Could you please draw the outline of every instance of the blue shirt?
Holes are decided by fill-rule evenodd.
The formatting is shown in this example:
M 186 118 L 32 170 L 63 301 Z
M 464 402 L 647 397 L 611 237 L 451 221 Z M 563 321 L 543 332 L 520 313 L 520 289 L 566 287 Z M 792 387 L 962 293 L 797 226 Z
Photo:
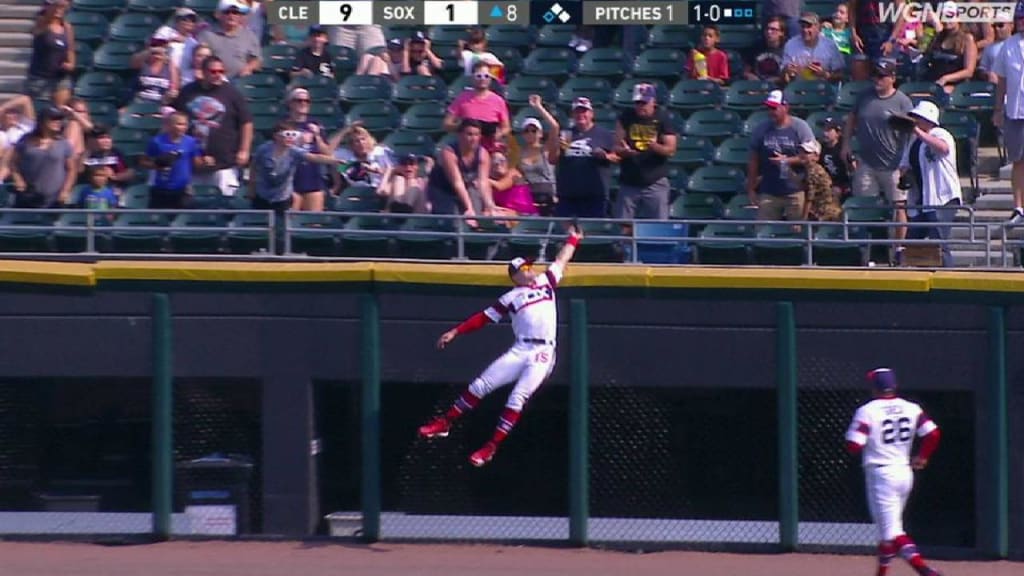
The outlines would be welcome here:
M 183 135 L 178 142 L 172 142 L 166 133 L 160 133 L 151 140 L 146 149 L 146 156 L 154 159 L 164 154 L 178 152 L 178 159 L 168 168 L 155 168 L 152 172 L 151 186 L 156 189 L 168 192 L 185 192 L 192 180 L 194 159 L 201 156 L 202 152 L 197 140 L 191 136 Z
M 751 136 L 750 149 L 758 154 L 760 182 L 758 192 L 767 195 L 783 196 L 799 192 L 802 184 L 794 176 L 791 166 L 782 164 L 771 159 L 778 154 L 789 157 L 798 156 L 800 144 L 814 140 L 813 131 L 804 120 L 791 116 L 788 126 L 778 127 L 772 119 L 765 120 L 754 129 Z
M 118 207 L 118 197 L 111 187 L 107 187 L 98 189 L 94 188 L 90 185 L 84 185 L 79 188 L 76 196 L 75 205 L 80 208 L 100 210 L 112 209 Z
M 250 171 L 251 182 L 256 195 L 269 202 L 279 202 L 290 200 L 294 190 L 293 183 L 294 174 L 299 164 L 305 160 L 308 153 L 304 150 L 296 146 L 286 148 L 282 154 L 274 156 L 274 142 L 265 142 L 256 149 L 251 160 Z

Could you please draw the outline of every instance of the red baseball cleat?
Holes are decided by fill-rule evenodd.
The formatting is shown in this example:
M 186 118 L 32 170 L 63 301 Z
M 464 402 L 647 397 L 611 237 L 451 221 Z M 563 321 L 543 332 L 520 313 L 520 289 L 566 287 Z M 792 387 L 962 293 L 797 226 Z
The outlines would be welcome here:
M 419 428 L 419 436 L 426 438 L 434 438 L 436 437 L 443 438 L 448 436 L 451 425 L 448 420 L 439 417 L 424 425 Z
M 471 464 L 476 467 L 482 467 L 492 460 L 497 450 L 497 445 L 492 442 L 487 442 L 485 445 L 475 452 L 470 455 L 469 459 Z

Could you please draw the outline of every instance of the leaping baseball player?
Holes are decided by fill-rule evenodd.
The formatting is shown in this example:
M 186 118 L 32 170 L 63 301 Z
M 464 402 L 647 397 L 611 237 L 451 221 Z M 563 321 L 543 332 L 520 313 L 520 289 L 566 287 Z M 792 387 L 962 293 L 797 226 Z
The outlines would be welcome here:
M 891 562 L 897 554 L 910 564 L 921 576 L 938 576 L 940 572 L 929 567 L 912 540 L 904 531 L 902 517 L 914 480 L 913 470 L 923 470 L 939 444 L 940 432 L 937 426 L 918 404 L 897 397 L 898 384 L 895 374 L 890 368 L 878 368 L 868 373 L 867 378 L 872 387 L 874 398 L 857 409 L 852 422 L 845 436 L 848 450 L 853 454 L 862 454 L 862 464 L 865 472 L 867 497 L 871 515 L 879 531 L 878 563 L 877 576 L 886 576 Z M 921 440 L 917 455 L 911 458 L 915 435 Z
M 551 373 L 555 364 L 557 320 L 556 288 L 583 235 L 578 226 L 573 225 L 567 240 L 554 261 L 542 274 L 534 270 L 532 261 L 517 257 L 508 263 L 508 274 L 515 287 L 500 297 L 497 302 L 441 335 L 436 345 L 442 350 L 460 335 L 469 333 L 507 317 L 511 319 L 515 343 L 476 378 L 456 400 L 447 412 L 419 428 L 419 435 L 425 438 L 446 437 L 454 421 L 477 406 L 483 397 L 502 386 L 515 382 L 491 439 L 469 457 L 471 464 L 477 467 L 483 466 L 492 460 L 498 448 L 518 421 L 527 401 Z

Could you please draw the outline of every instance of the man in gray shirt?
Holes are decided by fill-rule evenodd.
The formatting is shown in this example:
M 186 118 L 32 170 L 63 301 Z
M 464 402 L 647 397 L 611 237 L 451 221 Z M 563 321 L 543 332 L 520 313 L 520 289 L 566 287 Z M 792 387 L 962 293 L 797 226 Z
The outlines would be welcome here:
M 758 220 L 777 220 L 798 221 L 804 219 L 806 197 L 796 173 L 802 169 L 803 160 L 799 153 L 802 144 L 815 140 L 813 131 L 804 120 L 790 115 L 789 106 L 781 90 L 773 90 L 764 103 L 770 111 L 771 117 L 755 127 L 751 134 L 747 170 L 747 194 L 750 204 L 758 207 Z
M 259 70 L 261 66 L 261 53 L 260 41 L 253 32 L 242 24 L 242 17 L 249 12 L 249 7 L 241 0 L 221 0 L 218 6 L 217 17 L 219 24 L 201 32 L 197 38 L 200 43 L 208 45 L 214 54 L 223 60 L 228 78 L 247 76 Z
M 852 176 L 851 187 L 852 194 L 856 196 L 876 196 L 881 195 L 894 205 L 896 222 L 907 223 L 907 191 L 898 188 L 900 159 L 911 133 L 907 131 L 898 131 L 889 124 L 889 118 L 895 115 L 906 115 L 913 107 L 909 97 L 895 88 L 895 65 L 887 61 L 881 61 L 875 66 L 874 77 L 875 89 L 863 92 L 858 98 L 852 112 L 848 115 L 846 128 L 843 134 L 842 157 L 848 159 L 850 155 L 850 139 L 855 133 L 859 144 L 856 168 Z M 906 226 L 895 227 L 893 236 L 897 241 L 906 238 Z

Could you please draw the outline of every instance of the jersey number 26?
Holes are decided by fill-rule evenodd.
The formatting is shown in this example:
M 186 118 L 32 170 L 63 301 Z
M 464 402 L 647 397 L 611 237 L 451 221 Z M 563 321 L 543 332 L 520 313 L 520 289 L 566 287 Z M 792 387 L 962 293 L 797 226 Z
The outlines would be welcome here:
M 910 418 L 903 417 L 896 420 L 891 419 L 887 419 L 882 422 L 882 442 L 886 444 L 900 443 L 904 443 L 910 440 L 913 432 L 910 426 Z

